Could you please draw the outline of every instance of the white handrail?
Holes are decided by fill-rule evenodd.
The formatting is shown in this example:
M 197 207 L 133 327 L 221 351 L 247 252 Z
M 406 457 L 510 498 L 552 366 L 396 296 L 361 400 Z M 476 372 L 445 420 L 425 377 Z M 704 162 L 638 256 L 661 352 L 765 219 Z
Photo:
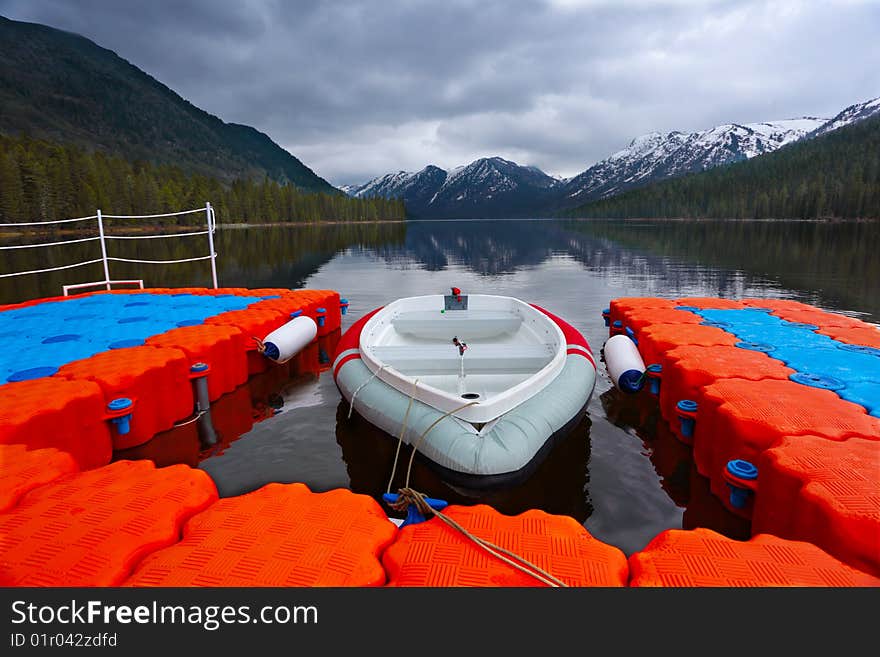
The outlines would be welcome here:
M 5 223 L 0 224 L 1 227 L 22 226 L 31 226 L 55 224 L 66 223 L 96 219 L 96 214 L 91 216 L 67 219 L 35 222 Z
M 193 235 L 207 235 L 209 231 L 190 232 L 174 233 L 163 235 L 147 235 L 125 236 L 106 235 L 105 240 L 124 240 L 147 239 L 159 239 L 172 238 Z M 98 238 L 90 238 L 94 240 Z
M 214 257 L 218 254 L 216 254 L 206 256 L 183 259 L 169 260 L 152 260 L 132 259 L 113 257 L 108 257 L 108 260 L 129 263 L 156 264 L 171 264 L 206 260 Z
M 55 242 L 24 245 L 18 245 L 0 246 L 0 250 L 9 250 L 31 248 L 35 248 L 48 247 L 60 245 L 99 240 L 100 236 L 94 237 Z
M 103 218 L 122 219 L 133 219 L 156 218 L 176 216 L 188 214 L 192 214 L 204 211 L 204 208 L 197 208 L 197 209 L 168 213 L 145 215 L 115 215 L 105 214 Z
M 210 260 L 213 288 L 218 288 L 216 264 L 217 253 L 215 249 L 213 236 L 216 231 L 216 217 L 214 209 L 209 202 L 201 208 L 176 212 L 145 215 L 103 215 L 100 209 L 94 215 L 69 219 L 33 222 L 0 223 L 0 229 L 7 227 L 37 226 L 96 220 L 97 236 L 44 243 L 0 246 L 0 250 L 9 250 L 39 248 L 94 241 L 99 241 L 101 246 L 101 258 L 66 265 L 33 270 L 0 274 L 0 279 L 5 278 L 64 270 L 99 263 L 103 264 L 104 280 L 95 282 L 62 286 L 64 295 L 68 295 L 68 290 L 103 285 L 110 291 L 111 284 L 124 283 L 134 283 L 139 281 L 117 281 L 110 278 L 109 261 L 143 264 L 172 264 Z M 208 235 L 209 254 L 205 256 L 167 260 L 131 259 L 110 256 L 107 252 L 106 240 L 163 239 L 167 238 L 191 236 Z M 201 213 L 205 212 L 206 230 L 164 234 L 142 235 L 106 235 L 104 231 L 103 219 L 149 219 Z
M 3 278 L 15 276 L 49 272 L 62 270 L 102 262 L 101 258 L 68 265 L 43 269 L 20 272 L 16 272 L 4 274 L 0 274 L 0 278 Z

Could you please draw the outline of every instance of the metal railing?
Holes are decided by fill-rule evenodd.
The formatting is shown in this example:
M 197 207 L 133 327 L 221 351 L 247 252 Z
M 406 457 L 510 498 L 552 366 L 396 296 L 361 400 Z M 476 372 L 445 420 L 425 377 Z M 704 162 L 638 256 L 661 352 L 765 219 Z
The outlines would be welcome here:
M 15 227 L 35 227 L 95 220 L 97 232 L 95 236 L 45 243 L 0 246 L 0 251 L 39 248 L 94 241 L 100 241 L 101 257 L 94 259 L 61 266 L 0 274 L 0 278 L 5 278 L 43 273 L 69 269 L 99 263 L 103 264 L 104 280 L 62 286 L 64 296 L 68 296 L 71 290 L 93 287 L 106 286 L 107 291 L 115 284 L 137 284 L 144 289 L 143 279 L 135 279 L 115 280 L 110 277 L 110 261 L 140 264 L 173 264 L 206 260 L 210 260 L 213 288 L 218 288 L 216 261 L 217 255 L 214 244 L 214 233 L 216 229 L 215 211 L 209 202 L 205 207 L 177 212 L 146 215 L 115 215 L 103 214 L 99 208 L 95 215 L 69 219 L 36 222 L 6 223 L 0 224 L 0 228 Z M 199 235 L 207 235 L 209 254 L 205 256 L 170 260 L 153 260 L 116 257 L 108 255 L 107 240 L 118 240 L 165 239 Z M 104 228 L 104 219 L 131 220 L 154 219 L 200 213 L 205 212 L 207 230 L 145 235 L 106 235 Z

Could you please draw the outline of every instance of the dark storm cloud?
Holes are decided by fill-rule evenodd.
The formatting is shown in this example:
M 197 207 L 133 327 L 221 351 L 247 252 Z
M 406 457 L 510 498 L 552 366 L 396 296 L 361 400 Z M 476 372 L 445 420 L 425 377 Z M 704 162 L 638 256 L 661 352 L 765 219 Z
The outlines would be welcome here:
M 451 168 L 480 156 L 499 155 L 558 174 L 571 175 L 627 144 L 635 136 L 651 130 L 697 130 L 728 121 L 747 122 L 835 112 L 846 105 L 880 94 L 879 4 L 875 2 L 763 2 L 748 0 L 645 0 L 465 1 L 285 2 L 280 0 L 123 2 L 111 0 L 0 0 L 0 14 L 78 32 L 113 50 L 199 106 L 227 120 L 256 126 L 334 183 L 356 182 L 391 170 L 420 168 L 429 163 Z

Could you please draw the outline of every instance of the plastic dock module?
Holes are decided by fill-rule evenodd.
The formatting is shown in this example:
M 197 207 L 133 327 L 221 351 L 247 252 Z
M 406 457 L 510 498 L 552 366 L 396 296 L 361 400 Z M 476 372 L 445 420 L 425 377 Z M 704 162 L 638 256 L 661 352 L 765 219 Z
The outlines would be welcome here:
M 677 325 L 690 324 L 699 325 L 704 319 L 688 310 L 675 309 L 675 307 L 670 309 L 665 308 L 644 310 L 640 309 L 627 311 L 623 315 L 623 321 L 624 327 L 632 330 L 637 338 L 640 338 L 641 333 L 645 328 L 656 325 Z
M 846 344 L 866 346 L 871 348 L 880 349 L 880 329 L 867 325 L 863 327 L 820 327 L 816 332 L 820 334 L 828 336 L 838 341 Z
M 231 311 L 209 318 L 205 324 L 237 327 L 242 331 L 248 340 L 248 374 L 251 375 L 268 370 L 270 362 L 256 351 L 257 345 L 255 338 L 261 340 L 272 331 L 289 321 L 290 317 L 282 311 L 275 309 L 267 309 L 263 310 Z
M 701 310 L 706 309 L 740 309 L 746 307 L 742 301 L 728 299 L 708 297 L 689 297 L 677 299 L 675 305 L 678 306 L 693 307 Z
M 133 403 L 128 433 L 122 433 L 117 425 L 112 431 L 114 449 L 124 449 L 144 443 L 158 433 L 171 428 L 174 423 L 191 415 L 194 408 L 194 399 L 190 374 L 190 361 L 182 350 L 142 346 L 111 350 L 97 355 L 87 360 L 71 363 L 60 368 L 58 376 L 71 380 L 96 382 L 103 390 L 106 404 L 110 405 L 112 401 L 119 398 L 130 399 Z
M 112 455 L 112 443 L 109 423 L 105 421 L 105 402 L 103 393 L 98 384 L 88 381 L 70 381 L 53 377 L 43 378 L 0 385 L 0 444 L 23 444 L 32 450 L 51 447 L 67 452 L 73 457 L 80 469 L 89 469 L 109 463 Z
M 743 305 L 747 307 L 760 308 L 765 308 L 774 311 L 783 310 L 785 311 L 816 310 L 815 307 L 804 303 L 785 299 L 773 299 L 747 298 L 742 300 Z
M 879 579 L 841 562 L 812 544 L 787 540 L 764 534 L 755 536 L 747 542 L 735 541 L 707 529 L 700 528 L 690 531 L 668 530 L 655 537 L 644 550 L 629 557 L 630 577 L 629 585 L 634 587 L 880 587 Z
M 685 399 L 701 402 L 703 388 L 719 379 L 734 378 L 751 380 L 772 379 L 787 380 L 794 370 L 760 352 L 740 349 L 730 346 L 717 346 L 685 345 L 665 352 L 665 365 L 662 374 L 659 399 L 661 414 L 674 427 L 677 421 L 676 404 Z
M 247 354 L 250 341 L 238 327 L 214 325 L 200 325 L 175 329 L 163 334 L 147 339 L 146 346 L 178 348 L 185 353 L 191 365 L 201 362 L 209 365 L 208 383 L 209 395 L 212 401 L 233 390 L 248 379 Z
M 381 586 L 386 580 L 378 557 L 398 531 L 372 498 L 341 489 L 313 494 L 304 484 L 269 484 L 254 492 L 221 500 L 185 524 L 182 542 L 148 556 L 124 585 L 135 586 Z
M 15 444 L 11 445 L 0 445 L 0 513 L 10 510 L 24 494 L 31 490 L 79 470 L 77 463 L 70 454 L 51 448 L 28 450 L 25 445 Z
M 639 309 L 645 310 L 650 309 L 674 309 L 677 304 L 674 300 L 651 297 L 624 297 L 611 300 L 609 307 L 610 315 L 610 321 L 622 321 L 626 312 Z
M 880 577 L 880 488 L 877 483 L 880 472 L 880 443 L 853 437 L 840 443 L 816 436 L 785 437 L 776 446 L 764 452 L 758 460 L 760 483 L 755 499 L 752 526 L 754 533 L 769 533 L 783 537 L 813 543 L 845 563 Z
M 842 440 L 857 437 L 880 441 L 880 418 L 868 416 L 862 407 L 841 399 L 832 391 L 801 385 L 792 381 L 772 380 L 749 381 L 738 379 L 722 379 L 706 387 L 696 417 L 693 454 L 697 470 L 710 479 L 713 492 L 723 500 L 727 500 L 728 492 L 723 476 L 727 462 L 734 459 L 744 459 L 753 463 L 760 453 L 773 446 L 785 436 L 818 435 L 831 440 Z
M 668 323 L 646 327 L 637 334 L 639 350 L 646 365 L 661 364 L 666 369 L 666 354 L 677 347 L 691 345 L 708 347 L 713 346 L 731 347 L 737 343 L 737 338 L 720 328 L 695 324 L 672 325 Z
M 869 325 L 855 318 L 839 314 L 826 312 L 816 308 L 800 310 L 773 309 L 772 314 L 790 322 L 810 324 L 823 328 L 837 327 L 838 328 L 867 328 Z
M 183 522 L 218 499 L 216 488 L 206 473 L 181 465 L 158 469 L 149 461 L 121 461 L 94 470 L 74 474 L 31 491 L 9 512 L 0 516 L 0 586 L 119 586 L 145 555 L 178 541 Z
M 531 510 L 517 516 L 506 516 L 485 505 L 470 506 L 450 506 L 443 512 L 476 536 L 512 552 L 571 586 L 617 587 L 626 585 L 628 575 L 626 557 L 619 549 L 596 540 L 573 518 L 548 514 L 538 510 Z M 439 519 L 434 518 L 426 522 L 402 527 L 394 544 L 383 554 L 383 563 L 389 575 L 389 586 L 449 587 L 524 586 L 544 586 L 542 582 L 491 555 L 468 538 Z

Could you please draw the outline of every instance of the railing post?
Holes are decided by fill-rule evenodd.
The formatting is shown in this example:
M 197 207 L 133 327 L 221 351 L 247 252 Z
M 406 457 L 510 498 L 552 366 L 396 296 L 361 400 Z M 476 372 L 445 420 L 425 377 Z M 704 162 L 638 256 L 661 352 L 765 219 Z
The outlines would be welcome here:
M 105 277 L 106 287 L 107 291 L 111 290 L 108 262 L 105 239 L 102 216 L 102 212 L 99 208 L 97 211 L 97 220 L 100 240 L 104 273 Z
M 218 283 L 216 267 L 216 255 L 214 248 L 213 232 L 214 228 L 212 217 L 212 210 L 210 202 L 206 202 L 206 214 L 208 233 L 208 238 L 213 285 L 214 289 L 218 289 Z

